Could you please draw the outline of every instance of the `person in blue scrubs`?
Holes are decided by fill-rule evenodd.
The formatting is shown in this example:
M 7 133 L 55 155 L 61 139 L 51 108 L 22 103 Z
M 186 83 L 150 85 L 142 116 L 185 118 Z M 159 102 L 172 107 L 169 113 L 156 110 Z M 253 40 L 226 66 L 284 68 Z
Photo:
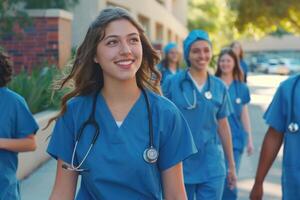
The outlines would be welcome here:
M 179 53 L 177 44 L 173 42 L 170 42 L 165 46 L 163 50 L 164 56 L 162 60 L 158 65 L 158 68 L 161 74 L 161 86 L 167 77 L 175 74 L 180 71 L 179 70 L 180 58 L 180 53 Z
M 264 118 L 269 126 L 263 142 L 254 185 L 250 194 L 250 200 L 259 200 L 263 199 L 263 183 L 266 176 L 279 151 L 282 144 L 284 144 L 283 154 L 282 173 L 281 181 L 282 187 L 282 199 L 287 200 L 295 200 L 300 198 L 300 161 L 299 157 L 300 135 L 299 127 L 300 121 L 300 74 L 291 77 L 281 83 L 275 94 L 272 101 L 264 115 Z
M 239 58 L 240 66 L 243 72 L 244 76 L 244 82 L 247 83 L 247 78 L 249 70 L 248 67 L 247 63 L 244 60 L 244 52 L 242 46 L 239 42 L 236 41 L 232 43 L 230 47 L 231 47 L 238 57 Z
M 12 75 L 12 66 L 6 53 L 0 52 L 0 124 L 0 200 L 20 200 L 19 184 L 16 176 L 16 172 L 18 167 L 18 152 L 34 151 L 36 149 L 35 134 L 38 130 L 38 126 L 27 106 L 25 100 L 19 95 L 7 88 L 7 84 L 10 82 Z
M 175 103 L 183 114 L 189 125 L 198 150 L 197 154 L 193 155 L 184 161 L 184 175 L 185 185 L 189 200 L 200 199 L 211 200 L 220 200 L 222 196 L 225 178 L 225 171 L 224 150 L 229 164 L 228 173 L 228 183 L 231 187 L 235 187 L 236 181 L 235 166 L 233 156 L 230 130 L 227 118 L 232 112 L 231 104 L 226 87 L 222 81 L 218 78 L 209 74 L 207 69 L 212 58 L 212 46 L 208 34 L 202 30 L 192 30 L 184 41 L 184 56 L 188 69 L 181 72 L 167 79 L 163 86 L 163 92 L 165 96 Z M 220 144 L 221 139 L 222 145 Z
M 102 10 L 98 17 L 92 22 L 84 39 L 77 52 L 71 72 L 63 81 L 61 87 L 70 82 L 75 83 L 73 90 L 63 97 L 61 112 L 56 118 L 56 122 L 47 151 L 52 156 L 57 160 L 57 172 L 56 179 L 50 199 L 74 199 L 78 175 L 81 175 L 81 183 L 76 200 L 100 200 L 120 199 L 124 200 L 141 199 L 162 200 L 162 193 L 166 199 L 186 199 L 182 169 L 182 161 L 197 151 L 187 123 L 180 112 L 173 103 L 160 95 L 159 79 L 153 81 L 153 74 L 159 78 L 159 74 L 155 66 L 160 58 L 146 37 L 142 28 L 125 9 L 115 7 Z M 82 130 L 82 126 L 89 118 L 93 123 Z M 94 139 L 98 125 L 99 136 Z M 81 138 L 77 139 L 81 133 Z
M 252 154 L 254 149 L 251 131 L 250 124 L 248 109 L 247 105 L 250 101 L 250 94 L 248 86 L 244 83 L 243 74 L 239 64 L 238 58 L 231 48 L 227 48 L 222 50 L 220 54 L 218 59 L 217 64 L 216 76 L 222 79 L 226 86 L 227 86 L 231 102 L 233 106 L 234 111 L 228 118 L 229 123 L 232 135 L 232 139 L 233 149 L 236 171 L 238 174 L 242 155 L 244 150 L 245 146 L 247 146 L 247 151 L 248 155 Z M 234 200 L 238 199 L 237 188 L 230 189 L 227 183 L 225 183 L 223 195 L 222 200 Z

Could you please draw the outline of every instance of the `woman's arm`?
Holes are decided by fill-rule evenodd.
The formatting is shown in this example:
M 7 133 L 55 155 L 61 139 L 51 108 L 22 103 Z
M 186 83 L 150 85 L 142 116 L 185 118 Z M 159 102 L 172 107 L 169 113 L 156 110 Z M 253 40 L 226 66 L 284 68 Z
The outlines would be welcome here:
M 251 155 L 253 153 L 254 149 L 252 136 L 251 131 L 250 120 L 249 116 L 248 107 L 247 105 L 244 105 L 242 109 L 241 118 L 243 126 L 247 134 L 247 142 L 248 140 L 247 147 L 247 151 L 248 155 Z
M 66 170 L 62 168 L 63 161 L 62 160 L 58 160 L 57 163 L 57 170 L 55 182 L 51 195 L 49 199 L 50 200 L 74 200 L 76 191 L 77 181 L 78 177 L 78 173 L 74 171 L 72 171 Z
M 164 196 L 165 200 L 187 200 L 187 198 L 184 185 L 183 177 L 182 162 L 181 162 L 176 165 L 162 172 L 162 179 L 164 192 Z
M 25 138 L 16 139 L 6 138 L 0 138 L 0 149 L 4 149 L 8 151 L 17 152 L 22 152 L 33 151 L 35 150 L 37 146 L 36 144 L 35 135 L 33 134 L 31 134 Z
M 231 189 L 233 189 L 236 185 L 236 179 L 237 179 L 236 175 L 235 164 L 233 155 L 233 151 L 231 135 L 229 124 L 227 118 L 221 118 L 223 119 L 219 119 L 218 124 L 219 126 L 218 131 L 223 147 L 228 163 L 228 182 Z

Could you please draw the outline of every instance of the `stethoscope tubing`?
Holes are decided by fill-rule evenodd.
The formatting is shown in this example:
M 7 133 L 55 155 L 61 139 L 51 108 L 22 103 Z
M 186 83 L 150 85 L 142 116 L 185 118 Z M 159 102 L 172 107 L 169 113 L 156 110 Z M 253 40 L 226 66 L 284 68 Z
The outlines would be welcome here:
M 87 171 L 87 169 L 81 169 L 81 167 L 87 158 L 94 145 L 97 140 L 100 133 L 100 129 L 95 117 L 96 104 L 99 91 L 97 91 L 94 96 L 93 98 L 93 102 L 92 111 L 87 121 L 83 123 L 79 130 L 78 134 L 76 137 L 74 148 L 72 154 L 71 162 L 71 166 L 69 166 L 65 164 L 62 165 L 63 168 L 71 171 L 75 171 L 80 172 Z M 146 162 L 150 163 L 154 163 L 156 162 L 158 157 L 158 153 L 155 147 L 154 146 L 154 140 L 153 135 L 154 137 L 153 129 L 152 114 L 148 97 L 145 90 L 142 88 L 141 90 L 146 102 L 147 111 L 148 115 L 149 137 L 149 147 L 145 149 L 143 156 Z M 75 166 L 74 161 L 75 163 L 75 156 L 78 146 L 78 144 L 83 134 L 84 130 L 88 125 L 91 125 L 95 127 L 95 132 L 93 138 L 89 147 L 83 158 L 79 164 L 80 165 Z
M 187 70 L 184 77 L 180 82 L 179 86 L 185 100 L 188 106 L 187 105 L 186 109 L 191 110 L 196 108 L 197 106 L 197 96 L 196 91 L 194 87 L 194 85 L 192 81 L 188 76 L 188 70 Z M 188 98 L 185 92 L 184 91 L 183 86 L 184 82 L 188 82 L 189 84 L 193 89 L 193 102 L 191 103 Z M 207 81 L 208 85 L 206 91 L 204 93 L 204 97 L 209 100 L 213 99 L 212 98 L 211 88 L 210 77 L 209 73 L 207 71 Z

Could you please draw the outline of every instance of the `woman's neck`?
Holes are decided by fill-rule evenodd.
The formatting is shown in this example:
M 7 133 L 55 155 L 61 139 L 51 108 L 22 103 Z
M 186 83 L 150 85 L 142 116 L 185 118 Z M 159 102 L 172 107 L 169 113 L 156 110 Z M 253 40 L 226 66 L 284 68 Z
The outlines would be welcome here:
M 107 102 L 115 103 L 122 102 L 135 101 L 138 97 L 140 93 L 140 89 L 138 87 L 136 83 L 136 79 L 131 79 L 133 80 L 123 81 L 118 81 L 112 80 L 114 81 L 109 80 L 109 81 L 104 80 L 104 85 L 101 92 Z
M 172 71 L 176 71 L 177 69 L 177 63 L 175 62 L 169 62 L 168 66 L 169 64 L 168 68 Z
M 101 92 L 106 102 L 113 117 L 116 121 L 124 121 L 129 112 L 138 99 L 140 95 L 141 92 L 137 85 L 135 77 L 134 79 L 126 81 L 119 81 L 113 80 L 107 81 L 109 80 L 104 80 L 104 86 Z
M 200 69 L 202 70 L 191 68 L 189 68 L 189 71 L 194 80 L 196 81 L 198 85 L 202 85 L 206 82 L 207 76 L 207 70 L 205 69 Z
M 228 73 L 224 74 L 224 72 L 221 76 L 221 78 L 225 83 L 225 84 L 229 86 L 232 82 L 234 80 L 233 77 L 232 73 Z

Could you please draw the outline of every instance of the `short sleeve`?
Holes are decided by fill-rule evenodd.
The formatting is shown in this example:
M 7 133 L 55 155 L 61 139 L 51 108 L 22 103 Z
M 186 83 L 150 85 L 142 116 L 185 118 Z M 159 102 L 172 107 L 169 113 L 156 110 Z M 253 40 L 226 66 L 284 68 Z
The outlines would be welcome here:
M 264 118 L 267 124 L 276 130 L 281 133 L 283 133 L 285 132 L 285 128 L 287 117 L 286 117 L 284 109 L 287 107 L 283 99 L 282 90 L 280 86 L 279 88 L 276 92 L 269 106 L 264 115 Z
M 168 124 L 162 132 L 162 143 L 160 147 L 158 164 L 161 171 L 163 171 L 175 165 L 184 160 L 191 155 L 198 152 L 195 146 L 191 132 L 186 121 L 178 109 L 174 105 L 172 110 L 168 114 L 164 119 Z
M 75 142 L 75 133 L 73 119 L 71 108 L 69 105 L 66 112 L 60 117 L 57 120 L 51 136 L 47 151 L 53 158 L 63 160 L 64 162 L 71 163 L 71 160 Z
M 229 95 L 227 90 L 224 90 L 223 94 L 223 98 L 222 103 L 217 113 L 217 119 L 221 119 L 227 117 L 232 113 L 233 113 L 233 108 L 230 100 Z
M 250 102 L 251 98 L 250 97 L 250 93 L 249 89 L 247 85 L 243 84 L 242 87 L 243 92 L 242 93 L 242 103 L 244 104 L 248 104 Z
M 25 100 L 20 98 L 17 102 L 16 108 L 15 113 L 16 111 L 15 125 L 16 129 L 15 134 L 15 138 L 24 138 L 31 134 L 35 134 L 37 131 L 39 127 L 28 107 L 25 101 Z

